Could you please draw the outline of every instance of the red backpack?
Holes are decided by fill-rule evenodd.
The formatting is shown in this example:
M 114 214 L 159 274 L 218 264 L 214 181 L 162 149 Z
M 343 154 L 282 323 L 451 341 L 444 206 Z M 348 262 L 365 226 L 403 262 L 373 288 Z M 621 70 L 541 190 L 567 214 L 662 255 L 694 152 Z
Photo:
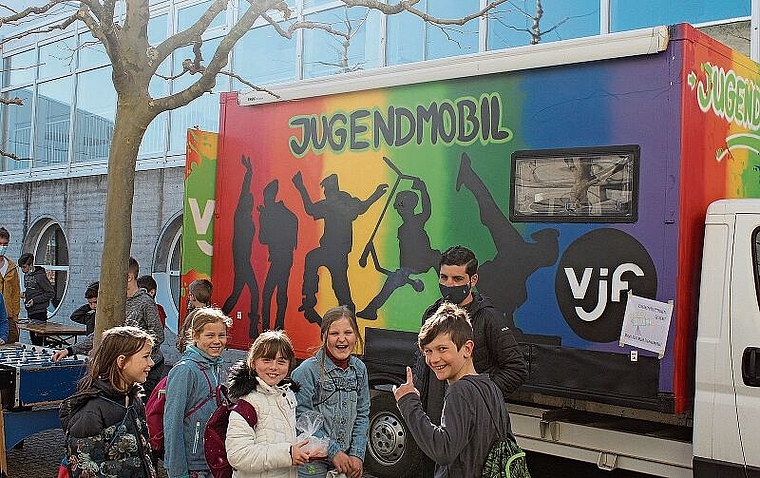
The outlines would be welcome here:
M 163 422 L 168 375 L 160 380 L 152 392 L 145 406 L 146 414 L 146 421 L 148 429 L 150 442 L 153 452 L 158 456 L 162 457 L 164 450 L 164 437 Z M 214 389 L 204 367 L 200 363 L 195 362 L 206 379 L 209 389 L 209 396 L 185 413 L 184 418 L 186 418 L 194 413 L 198 410 L 210 400 L 216 397 L 218 405 L 222 403 L 219 387 L 214 393 Z
M 248 402 L 240 398 L 237 402 L 227 405 L 222 405 L 213 413 L 206 426 L 204 433 L 204 454 L 211 473 L 214 478 L 231 478 L 233 473 L 233 468 L 228 461 L 226 452 L 225 441 L 229 420 L 230 413 L 234 411 L 240 414 L 253 429 L 257 423 L 257 414 L 255 408 Z

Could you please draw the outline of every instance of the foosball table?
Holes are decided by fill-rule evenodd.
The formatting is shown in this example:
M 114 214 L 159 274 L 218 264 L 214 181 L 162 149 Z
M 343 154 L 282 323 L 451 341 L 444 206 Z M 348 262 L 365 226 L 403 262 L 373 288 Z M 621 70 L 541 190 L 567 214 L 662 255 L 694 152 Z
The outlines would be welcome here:
M 86 364 L 84 355 L 67 357 L 57 363 L 52 361 L 55 349 L 25 344 L 8 344 L 0 347 L 0 471 L 7 472 L 6 452 L 29 436 L 43 430 L 60 427 L 58 407 L 61 401 L 74 393 L 79 379 L 84 375 Z

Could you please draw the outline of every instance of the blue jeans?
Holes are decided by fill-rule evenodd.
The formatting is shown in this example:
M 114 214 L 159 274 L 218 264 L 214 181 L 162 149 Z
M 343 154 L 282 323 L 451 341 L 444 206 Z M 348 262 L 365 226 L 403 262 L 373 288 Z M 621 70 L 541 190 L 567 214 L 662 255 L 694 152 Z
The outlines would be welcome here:
M 329 470 L 334 468 L 328 460 L 317 460 L 298 467 L 298 478 L 324 478 Z

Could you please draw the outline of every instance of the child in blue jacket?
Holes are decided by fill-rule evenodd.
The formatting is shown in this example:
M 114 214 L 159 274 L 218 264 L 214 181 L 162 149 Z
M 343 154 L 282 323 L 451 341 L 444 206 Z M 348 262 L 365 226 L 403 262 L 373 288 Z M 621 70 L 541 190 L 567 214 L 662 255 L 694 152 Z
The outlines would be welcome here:
M 226 346 L 228 329 L 233 321 L 217 308 L 203 307 L 193 311 L 186 320 L 193 322 L 187 328 L 188 344 L 183 355 L 168 374 L 163 422 L 165 455 L 164 465 L 170 478 L 205 478 L 211 476 L 204 454 L 204 429 L 210 417 L 221 403 L 219 386 L 224 383 L 224 361 L 221 355 Z

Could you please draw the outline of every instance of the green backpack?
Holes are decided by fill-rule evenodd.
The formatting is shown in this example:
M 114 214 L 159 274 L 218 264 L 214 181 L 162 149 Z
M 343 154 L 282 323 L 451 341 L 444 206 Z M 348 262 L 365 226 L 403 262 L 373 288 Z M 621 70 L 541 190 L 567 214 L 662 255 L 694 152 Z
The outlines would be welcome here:
M 503 435 L 502 430 L 497 424 L 487 398 L 479 386 L 474 382 L 470 380 L 481 395 L 485 403 L 492 421 L 499 435 L 496 441 L 491 445 L 481 472 L 481 478 L 531 478 L 527 464 L 526 455 L 513 438 L 508 435 Z

